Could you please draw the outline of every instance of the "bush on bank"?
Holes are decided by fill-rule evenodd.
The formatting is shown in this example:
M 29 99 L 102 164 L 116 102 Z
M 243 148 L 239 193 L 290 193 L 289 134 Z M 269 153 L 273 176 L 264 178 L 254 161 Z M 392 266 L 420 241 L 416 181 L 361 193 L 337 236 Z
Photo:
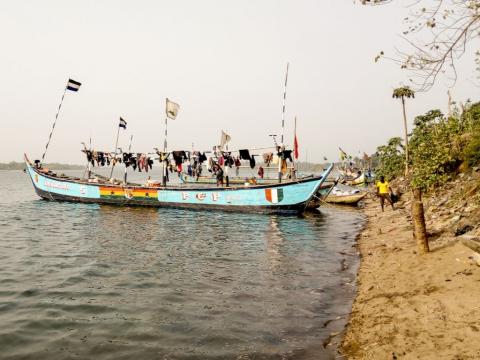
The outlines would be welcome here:
M 474 167 L 480 164 L 480 102 L 474 103 L 468 102 L 461 110 L 457 108 L 450 116 L 446 116 L 438 109 L 428 111 L 426 114 L 417 116 L 414 121 L 414 127 L 409 137 L 410 166 L 413 170 L 412 177 L 412 184 L 426 191 L 444 183 L 449 180 L 462 168 Z M 385 176 L 387 180 L 391 180 L 403 174 L 405 163 L 405 151 L 401 138 L 392 138 L 384 145 L 378 147 L 376 154 L 376 174 Z

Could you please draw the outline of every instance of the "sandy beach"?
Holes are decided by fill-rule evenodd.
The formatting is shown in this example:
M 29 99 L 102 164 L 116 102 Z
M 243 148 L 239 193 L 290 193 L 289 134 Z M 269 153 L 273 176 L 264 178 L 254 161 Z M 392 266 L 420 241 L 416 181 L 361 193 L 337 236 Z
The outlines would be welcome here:
M 378 202 L 371 198 L 367 200 L 364 211 L 367 217 L 367 224 L 360 236 L 358 242 L 362 260 L 358 276 L 358 291 L 340 351 L 349 359 L 480 359 L 480 267 L 469 258 L 473 252 L 447 231 L 443 232 L 440 240 L 430 242 L 431 253 L 418 256 L 409 218 L 410 208 L 407 197 L 406 201 L 395 212 L 389 207 L 382 213 Z M 427 226 L 431 228 L 437 217 L 427 210 Z M 450 212 L 451 216 L 462 213 L 461 209 Z

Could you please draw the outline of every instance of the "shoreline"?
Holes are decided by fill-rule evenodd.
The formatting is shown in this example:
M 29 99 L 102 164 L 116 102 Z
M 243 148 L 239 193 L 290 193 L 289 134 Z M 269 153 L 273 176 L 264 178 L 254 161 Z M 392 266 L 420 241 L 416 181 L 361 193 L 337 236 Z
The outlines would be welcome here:
M 408 201 L 399 203 L 398 209 L 394 211 L 388 206 L 382 214 L 378 201 L 367 198 L 363 212 L 366 217 L 366 223 L 358 238 L 358 249 L 360 253 L 360 265 L 357 277 L 357 291 L 339 350 L 344 357 L 350 359 L 391 359 L 410 358 L 433 359 L 443 358 L 473 359 L 480 358 L 480 268 L 468 258 L 473 252 L 451 236 L 450 241 L 430 241 L 431 252 L 423 256 L 418 255 L 409 218 L 410 205 Z

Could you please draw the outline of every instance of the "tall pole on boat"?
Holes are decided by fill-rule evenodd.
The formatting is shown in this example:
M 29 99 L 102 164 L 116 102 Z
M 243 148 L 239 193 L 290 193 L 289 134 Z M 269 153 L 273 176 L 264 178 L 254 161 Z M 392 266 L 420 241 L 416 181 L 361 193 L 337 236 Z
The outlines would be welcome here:
M 58 108 L 52 128 L 43 154 L 42 157 L 41 163 L 43 163 L 50 142 L 54 131 L 59 114 L 61 109 L 66 92 L 68 90 L 75 92 L 76 92 L 80 89 L 81 83 L 77 81 L 70 79 L 69 79 L 63 93 L 60 104 L 59 104 Z
M 229 187 L 229 166 L 224 164 L 225 172 L 225 174 L 226 186 Z M 226 150 L 228 154 L 228 140 L 226 144 Z
M 165 109 L 166 113 L 165 122 L 165 126 L 164 149 L 164 154 L 165 158 L 164 162 L 163 177 L 162 182 L 164 186 L 166 186 L 167 174 L 167 166 L 166 168 L 167 162 L 167 132 L 168 118 L 175 120 L 177 116 L 178 112 L 180 108 L 179 104 L 176 103 L 171 101 L 167 98 L 166 99 L 166 105 Z
M 298 145 L 296 136 L 297 118 L 295 115 L 294 122 L 294 128 L 293 147 L 292 168 L 292 179 L 296 177 L 295 160 L 296 155 L 298 151 L 297 148 Z
M 48 139 L 44 152 L 42 156 L 41 163 L 43 163 L 46 153 L 54 131 L 59 114 L 62 106 L 63 102 L 67 89 L 67 87 L 65 87 L 64 92 L 62 96 L 61 101 L 58 107 L 54 122 Z
M 284 149 L 285 151 L 284 142 L 285 114 L 285 108 L 286 98 L 287 86 L 288 76 L 289 64 L 287 61 L 286 73 L 285 77 L 284 90 L 283 98 L 282 117 L 282 130 L 281 135 L 280 148 L 278 152 L 282 154 L 281 155 L 279 159 L 278 170 L 278 180 L 280 184 L 282 180 L 282 173 L 283 153 Z
M 88 170 L 87 175 L 87 179 L 90 179 L 91 175 L 91 162 L 90 160 L 89 162 L 87 158 L 88 163 L 88 167 L 87 165 Z M 91 153 L 92 149 L 92 138 L 90 135 L 89 142 L 89 150 Z
M 124 183 L 127 184 L 127 167 L 124 163 Z M 133 136 L 132 134 L 130 137 L 130 140 L 128 149 L 128 153 L 130 153 L 131 149 L 132 142 Z
M 116 138 L 114 153 L 116 154 L 117 152 L 118 142 L 119 138 L 120 126 L 118 126 Z M 114 163 L 112 163 L 112 166 L 109 178 L 112 178 L 114 166 Z
M 167 155 L 166 157 L 167 149 L 167 130 L 168 120 L 168 116 L 165 116 L 165 125 L 164 140 L 163 155 L 165 158 L 163 162 L 163 168 L 162 185 L 165 186 L 166 186 L 166 182 L 167 160 Z
M 287 61 L 286 73 L 285 77 L 284 90 L 283 98 L 282 117 L 282 124 L 281 141 L 281 145 L 285 144 L 284 143 L 284 136 L 285 120 L 284 122 L 285 116 L 285 108 L 286 98 L 287 86 L 288 76 L 289 64 Z

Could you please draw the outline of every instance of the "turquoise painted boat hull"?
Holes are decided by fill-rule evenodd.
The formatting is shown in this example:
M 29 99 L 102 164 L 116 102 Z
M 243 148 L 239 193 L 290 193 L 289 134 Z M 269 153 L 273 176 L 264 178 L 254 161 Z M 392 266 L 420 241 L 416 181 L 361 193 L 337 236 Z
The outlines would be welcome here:
M 156 187 L 125 185 L 116 185 L 108 183 L 96 183 L 70 178 L 60 177 L 54 174 L 48 173 L 34 167 L 25 156 L 27 170 L 37 194 L 42 198 L 48 200 L 108 204 L 126 206 L 140 206 L 186 208 L 191 209 L 215 209 L 225 211 L 257 212 L 266 213 L 299 213 L 304 211 L 307 204 L 318 190 L 334 166 L 330 164 L 320 176 L 285 183 L 248 186 L 218 187 L 178 186 Z

